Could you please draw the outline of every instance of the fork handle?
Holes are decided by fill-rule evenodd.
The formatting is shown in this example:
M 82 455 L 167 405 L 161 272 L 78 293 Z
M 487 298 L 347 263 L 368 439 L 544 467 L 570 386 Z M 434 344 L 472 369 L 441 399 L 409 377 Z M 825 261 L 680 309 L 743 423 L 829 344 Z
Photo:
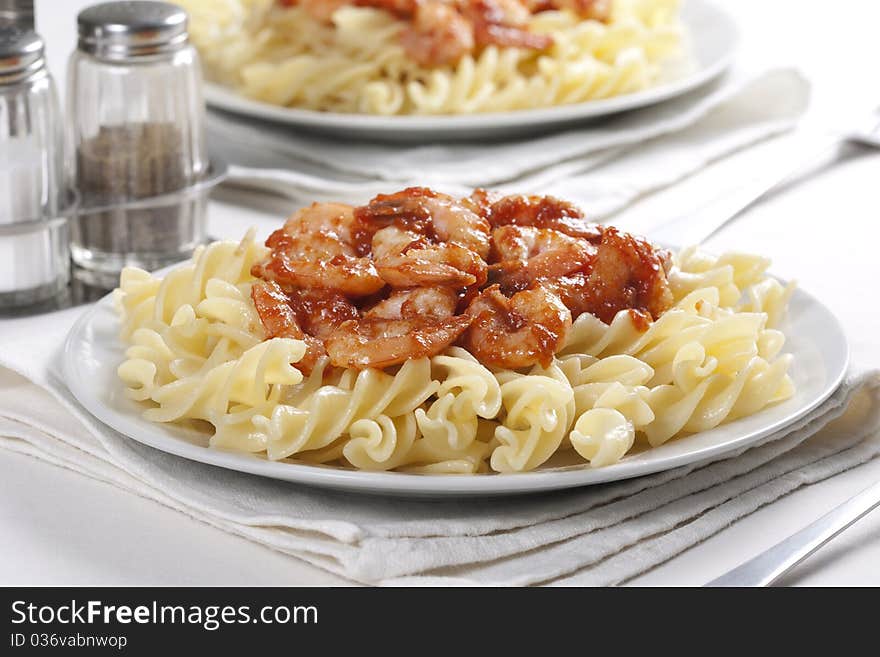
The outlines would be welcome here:
M 845 502 L 806 527 L 762 553 L 707 584 L 706 586 L 724 587 L 768 586 L 796 565 L 805 559 L 848 527 L 880 505 L 880 483 L 877 483 Z
M 796 163 L 792 163 L 782 171 L 750 181 L 728 194 L 722 196 L 699 209 L 676 218 L 651 231 L 651 239 L 662 244 L 680 246 L 697 245 L 707 240 L 725 226 L 741 216 L 743 212 L 773 191 L 794 180 L 808 168 L 831 157 L 836 158 L 839 150 L 844 141 L 839 137 L 821 142 L 821 147 L 815 148 L 806 154 L 798 157 Z

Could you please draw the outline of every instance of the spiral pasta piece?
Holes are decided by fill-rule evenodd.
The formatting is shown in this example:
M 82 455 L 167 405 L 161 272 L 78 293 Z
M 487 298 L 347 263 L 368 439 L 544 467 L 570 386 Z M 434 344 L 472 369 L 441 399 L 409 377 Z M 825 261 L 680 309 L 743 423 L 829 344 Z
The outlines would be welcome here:
M 430 359 L 409 360 L 393 375 L 374 368 L 359 371 L 354 378 L 347 377 L 338 384 L 321 386 L 299 406 L 283 405 L 277 406 L 268 417 L 256 416 L 253 421 L 265 438 L 269 459 L 281 459 L 301 451 L 324 448 L 348 431 L 353 424 L 361 419 L 374 420 L 383 414 L 390 418 L 412 413 L 437 390 L 439 384 L 431 378 Z
M 549 376 L 533 375 L 512 376 L 501 386 L 504 420 L 494 433 L 499 444 L 492 452 L 490 462 L 492 469 L 501 472 L 514 472 L 534 469 L 552 456 L 568 433 L 570 417 L 568 410 L 573 401 L 573 393 L 570 386 Z
M 614 409 L 601 407 L 589 410 L 579 417 L 570 435 L 570 440 L 576 451 L 594 467 L 605 466 L 619 461 L 633 445 L 635 438 L 635 430 L 633 422 L 624 414 Z
M 426 410 L 420 408 L 415 411 L 415 417 L 423 438 L 438 449 L 465 450 L 476 437 L 480 418 L 489 419 L 496 417 L 501 409 L 502 401 L 501 387 L 494 375 L 467 351 L 459 347 L 451 347 L 447 353 L 433 358 L 431 363 L 437 372 L 436 377 L 440 381 L 435 399 Z
M 404 465 L 417 435 L 417 427 L 413 414 L 404 414 L 393 419 L 383 414 L 374 419 L 362 418 L 354 422 L 348 429 L 349 439 L 343 447 L 343 454 L 346 460 L 357 468 L 368 470 L 388 470 Z

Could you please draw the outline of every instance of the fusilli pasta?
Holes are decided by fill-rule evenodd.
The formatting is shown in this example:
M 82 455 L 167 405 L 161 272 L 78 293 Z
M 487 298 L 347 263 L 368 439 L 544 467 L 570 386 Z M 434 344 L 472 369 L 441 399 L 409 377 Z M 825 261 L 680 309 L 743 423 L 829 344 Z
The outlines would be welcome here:
M 329 463 L 362 469 L 433 473 L 519 472 L 536 469 L 557 456 L 596 467 L 618 462 L 640 441 L 654 447 L 680 435 L 702 431 L 755 412 L 794 394 L 780 323 L 793 288 L 766 275 L 768 260 L 741 254 L 709 255 L 687 248 L 677 255 L 668 277 L 675 304 L 647 327 L 639 326 L 629 311 L 620 311 L 609 325 L 586 313 L 575 321 L 565 346 L 546 368 L 536 366 L 527 371 L 490 370 L 462 347 L 452 347 L 438 356 L 410 360 L 396 368 L 326 371 L 322 362 L 305 378 L 295 366 L 307 348 L 302 340 L 266 337 L 250 297 L 251 266 L 266 253 L 250 232 L 240 243 L 219 242 L 198 250 L 191 262 L 159 278 L 137 269 L 125 269 L 115 295 L 127 351 L 118 371 L 129 397 L 145 405 L 144 416 L 152 421 L 209 423 L 213 427 L 210 446 L 264 454 L 272 460 L 291 458 L 311 463 Z

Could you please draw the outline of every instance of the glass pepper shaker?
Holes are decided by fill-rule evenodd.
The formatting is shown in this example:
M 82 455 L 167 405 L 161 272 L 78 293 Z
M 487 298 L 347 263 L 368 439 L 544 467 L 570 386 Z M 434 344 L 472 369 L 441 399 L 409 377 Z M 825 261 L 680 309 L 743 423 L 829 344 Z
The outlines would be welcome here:
M 204 103 L 201 92 L 201 74 L 198 56 L 188 39 L 186 13 L 179 7 L 166 2 L 130 1 L 102 3 L 83 10 L 78 16 L 79 45 L 70 58 L 68 71 L 69 165 L 81 197 L 80 211 L 72 225 L 71 254 L 87 282 L 112 287 L 124 265 L 135 265 L 151 271 L 186 258 L 205 238 L 206 189 L 198 184 L 208 169 L 204 131 Z
M 66 216 L 72 206 L 69 187 L 65 178 L 61 117 L 54 83 L 46 68 L 43 41 L 35 32 L 15 25 L 0 28 L 0 307 L 22 306 L 42 301 L 64 290 L 69 278 L 68 227 Z

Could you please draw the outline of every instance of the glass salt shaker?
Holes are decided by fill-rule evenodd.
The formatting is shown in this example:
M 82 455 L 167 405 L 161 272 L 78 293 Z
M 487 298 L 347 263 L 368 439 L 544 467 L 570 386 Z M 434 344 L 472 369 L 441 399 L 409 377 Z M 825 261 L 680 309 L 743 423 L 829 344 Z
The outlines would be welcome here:
M 72 224 L 71 253 L 85 281 L 112 287 L 124 265 L 135 265 L 151 271 L 186 258 L 205 238 L 206 188 L 199 184 L 208 169 L 204 131 L 204 106 L 199 59 L 188 39 L 187 15 L 180 7 L 164 2 L 130 1 L 102 3 L 83 10 L 78 17 L 79 44 L 68 62 L 68 164 L 81 197 L 80 211 Z
M 43 40 L 33 31 L 14 26 L 0 27 L 0 307 L 23 306 L 53 297 L 66 287 L 69 277 L 68 228 L 66 216 L 72 206 L 69 189 L 65 176 L 62 129 L 57 94 L 53 81 L 46 68 Z

